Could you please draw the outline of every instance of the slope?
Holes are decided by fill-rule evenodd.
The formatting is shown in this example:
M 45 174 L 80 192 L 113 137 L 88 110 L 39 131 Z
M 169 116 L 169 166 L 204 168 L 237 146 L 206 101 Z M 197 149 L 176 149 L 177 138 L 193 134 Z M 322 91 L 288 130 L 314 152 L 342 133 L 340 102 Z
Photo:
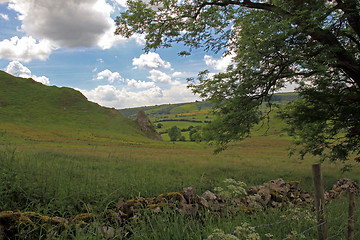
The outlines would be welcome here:
M 143 107 L 132 108 L 120 109 L 121 112 L 126 116 L 130 118 L 135 118 L 138 111 L 143 110 L 150 117 L 155 117 L 174 114 L 190 114 L 198 112 L 206 113 L 211 111 L 213 104 L 209 101 L 197 101 L 195 102 L 182 103 L 172 104 L 167 104 L 151 106 Z M 297 97 L 297 93 L 292 92 L 290 93 L 281 93 L 275 94 L 272 98 L 271 102 L 279 104 L 284 104 L 290 102 L 295 101 Z
M 79 92 L 71 88 L 51 86 L 46 86 L 31 79 L 26 79 L 12 76 L 0 70 L 0 138 L 4 142 L 9 141 L 56 142 L 69 143 L 79 142 L 92 144 L 117 142 L 147 141 L 143 136 L 137 123 L 125 117 L 121 112 L 114 109 L 102 107 L 95 103 L 90 102 Z

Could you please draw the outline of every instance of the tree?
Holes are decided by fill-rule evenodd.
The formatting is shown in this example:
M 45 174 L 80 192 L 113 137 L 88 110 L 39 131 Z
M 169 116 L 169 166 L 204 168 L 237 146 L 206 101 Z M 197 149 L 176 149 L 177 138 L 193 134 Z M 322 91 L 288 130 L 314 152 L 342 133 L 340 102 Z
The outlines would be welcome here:
M 152 0 L 147 2 L 137 1 L 128 1 L 128 10 L 116 19 L 118 26 L 116 33 L 128 37 L 136 33 L 145 34 L 146 43 L 145 50 L 155 49 L 159 47 L 169 47 L 174 43 L 183 42 L 187 50 L 178 54 L 187 56 L 193 48 L 202 48 L 207 51 L 219 52 L 225 49 L 224 54 L 231 54 L 234 63 L 224 72 L 209 78 L 208 71 L 201 72 L 196 79 L 191 79 L 190 86 L 194 92 L 214 102 L 217 117 L 207 128 L 207 138 L 217 143 L 220 150 L 225 148 L 230 141 L 246 138 L 252 126 L 267 116 L 258 109 L 263 102 L 268 102 L 276 91 L 290 83 L 298 84 L 299 100 L 283 111 L 282 116 L 289 124 L 289 129 L 295 137 L 295 143 L 303 147 L 300 152 L 302 156 L 308 153 L 319 156 L 323 159 L 346 161 L 353 154 L 359 156 L 360 148 L 360 2 L 356 0 L 201 0 Z M 354 159 L 360 162 L 360 156 Z
M 168 132 L 168 134 L 170 138 L 171 141 L 176 141 L 181 138 L 181 133 L 180 129 L 176 126 L 174 126 L 170 128 Z
M 197 128 L 192 128 L 189 133 L 189 135 L 190 141 L 197 142 L 201 142 L 202 138 L 201 139 L 200 127 L 195 127 Z

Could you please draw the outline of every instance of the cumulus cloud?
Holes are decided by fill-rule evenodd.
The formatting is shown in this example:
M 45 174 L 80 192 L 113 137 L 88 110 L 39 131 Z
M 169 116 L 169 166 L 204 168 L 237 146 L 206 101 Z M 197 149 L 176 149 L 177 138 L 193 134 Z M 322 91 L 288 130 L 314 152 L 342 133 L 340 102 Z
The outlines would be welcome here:
M 207 66 L 209 66 L 215 69 L 215 70 L 222 71 L 226 71 L 228 66 L 232 64 L 232 61 L 233 55 L 230 54 L 225 56 L 220 58 L 221 59 L 216 59 L 211 56 L 207 55 L 204 56 L 204 60 Z
M 5 70 L 5 72 L 6 72 L 15 76 L 25 78 L 31 78 L 36 81 L 46 85 L 50 85 L 50 82 L 48 78 L 44 76 L 40 76 L 32 75 L 30 69 L 23 65 L 18 61 L 13 61 L 9 63 Z
M 71 48 L 80 47 L 89 47 L 98 46 L 103 49 L 107 49 L 120 42 L 126 41 L 126 39 L 120 36 L 113 35 L 116 27 L 111 15 L 114 11 L 114 7 L 104 0 L 68 0 L 64 1 L 52 0 L 10 0 L 8 7 L 18 13 L 18 19 L 22 21 L 21 30 L 38 39 L 47 39 L 60 47 L 67 47 Z M 119 4 L 123 4 L 121 0 Z
M 96 80 L 101 80 L 108 79 L 106 80 L 110 83 L 112 83 L 116 80 L 123 81 L 123 79 L 119 73 L 117 72 L 112 72 L 108 69 L 102 71 L 97 74 Z
M 124 108 L 144 106 L 150 106 L 158 104 L 189 102 L 199 100 L 199 97 L 193 94 L 191 90 L 187 88 L 187 84 L 175 81 L 166 89 L 162 89 L 153 82 L 138 81 L 133 79 L 127 79 L 127 85 L 125 86 L 116 87 L 112 85 L 102 85 L 90 90 L 85 90 L 77 89 L 80 91 L 91 101 L 95 102 L 103 106 L 119 108 Z
M 148 52 L 148 53 L 140 55 L 140 57 L 138 58 L 134 58 L 132 64 L 136 67 L 134 68 L 146 69 L 165 68 L 171 68 L 171 64 L 170 63 L 163 60 L 161 58 L 159 54 L 152 52 Z
M 171 84 L 171 77 L 165 73 L 162 72 L 158 70 L 153 69 L 153 70 L 150 71 L 151 76 L 147 77 L 150 79 L 154 81 L 155 82 L 170 84 Z
M 136 88 L 152 88 L 156 87 L 155 83 L 153 82 L 149 82 L 138 80 L 132 79 L 128 79 L 126 80 L 128 85 L 128 86 Z
M 23 37 L 20 39 L 16 36 L 9 39 L 11 40 L 6 39 L 0 42 L 0 58 L 12 60 L 17 60 L 25 62 L 28 62 L 33 59 L 46 60 L 51 53 L 54 48 L 49 41 L 45 40 L 36 41 L 33 37 Z
M 149 105 L 157 104 L 162 97 L 162 91 L 159 87 L 155 86 L 151 88 L 146 89 L 142 91 L 131 91 L 124 87 L 120 88 L 116 88 L 115 86 L 109 85 L 103 85 L 97 87 L 94 89 L 88 91 L 86 90 L 80 90 L 89 100 L 97 103 L 103 106 L 119 108 L 124 108 Z
M 187 84 L 178 81 L 174 81 L 169 89 L 164 89 L 163 92 L 163 97 L 162 102 L 165 103 L 177 103 L 192 102 L 196 100 L 199 100 L 199 97 L 197 96 L 189 89 Z
M 180 72 L 175 72 L 171 75 L 174 77 L 180 77 L 184 76 L 184 73 Z
M 4 19 L 4 20 L 8 21 L 9 19 L 8 15 L 0 13 L 0 18 Z M 0 1 L 0 3 L 1 3 L 1 2 Z
M 116 0 L 116 1 L 119 5 L 123 7 L 127 7 L 127 0 Z

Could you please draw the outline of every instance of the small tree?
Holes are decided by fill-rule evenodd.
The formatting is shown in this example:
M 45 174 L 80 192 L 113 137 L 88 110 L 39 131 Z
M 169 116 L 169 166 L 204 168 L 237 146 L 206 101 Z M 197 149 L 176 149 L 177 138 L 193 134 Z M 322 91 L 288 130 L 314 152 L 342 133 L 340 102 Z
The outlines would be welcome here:
M 181 135 L 181 131 L 180 130 L 177 126 L 174 126 L 170 128 L 168 132 L 168 136 L 169 135 L 171 141 L 176 141 L 176 140 L 180 139 Z
M 195 127 L 197 128 L 192 128 L 190 131 L 189 135 L 190 139 L 190 141 L 197 142 L 201 142 L 202 139 L 199 127 Z

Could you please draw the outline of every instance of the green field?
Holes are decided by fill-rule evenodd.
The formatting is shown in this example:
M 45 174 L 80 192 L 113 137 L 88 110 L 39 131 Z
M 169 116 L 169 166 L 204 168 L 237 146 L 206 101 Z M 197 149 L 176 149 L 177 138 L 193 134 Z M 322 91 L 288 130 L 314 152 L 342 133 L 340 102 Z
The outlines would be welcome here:
M 273 179 L 282 178 L 286 181 L 299 180 L 302 188 L 312 192 L 311 164 L 318 161 L 314 158 L 299 160 L 298 156 L 289 157 L 288 148 L 291 144 L 291 138 L 280 129 L 283 125 L 273 113 L 268 127 L 256 127 L 251 138 L 231 144 L 227 150 L 217 155 L 213 154 L 214 147 L 202 142 L 168 142 L 164 133 L 164 141 L 155 141 L 147 139 L 134 121 L 126 118 L 118 110 L 105 108 L 89 102 L 78 92 L 67 88 L 47 87 L 27 79 L 15 78 L 0 71 L 0 184 L 0 212 L 9 210 L 32 211 L 45 215 L 62 217 L 87 212 L 101 213 L 106 209 L 114 207 L 120 199 L 131 199 L 135 197 L 155 197 L 163 193 L 181 191 L 184 187 L 195 186 L 198 194 L 213 189 L 229 178 L 245 182 L 248 186 L 259 185 Z M 289 210 L 268 209 L 267 211 L 253 215 L 242 214 L 217 217 L 206 214 L 202 220 L 169 212 L 158 214 L 147 213 L 126 228 L 131 235 L 120 235 L 128 239 L 205 239 L 218 227 L 229 233 L 246 221 L 253 226 L 280 220 Z M 175 108 L 167 105 L 166 114 L 149 115 L 152 121 L 158 121 L 162 119 L 184 119 L 200 121 L 211 120 L 209 103 L 178 104 Z M 351 172 L 341 173 L 341 164 L 323 163 L 324 187 L 329 190 L 339 178 L 350 177 L 359 183 L 360 179 L 360 168 L 356 164 Z M 271 232 L 277 240 L 284 238 L 292 231 L 300 232 L 309 226 L 309 222 L 298 222 L 258 231 L 265 240 L 265 234 Z M 87 231 L 75 231 L 69 228 L 57 239 L 102 239 L 101 234 L 96 232 L 96 224 L 88 227 Z M 168 121 L 163 123 L 162 130 L 177 124 L 181 129 L 197 123 L 185 121 Z M 334 235 L 338 230 L 339 224 L 333 223 L 330 231 Z M 315 237 L 313 231 L 310 236 Z M 198 106 L 204 104 L 204 108 Z

